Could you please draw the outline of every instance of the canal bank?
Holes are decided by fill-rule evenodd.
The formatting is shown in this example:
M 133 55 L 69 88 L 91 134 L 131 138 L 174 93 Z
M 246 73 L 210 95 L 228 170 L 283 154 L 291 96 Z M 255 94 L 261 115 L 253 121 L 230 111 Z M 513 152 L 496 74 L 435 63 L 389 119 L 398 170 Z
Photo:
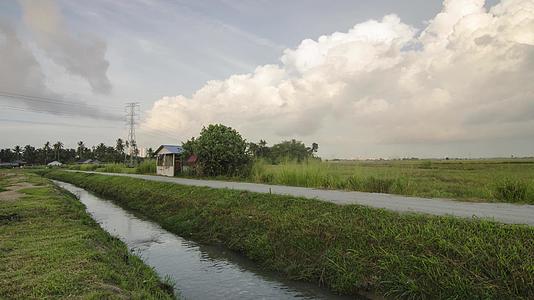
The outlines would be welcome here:
M 88 299 L 173 299 L 172 287 L 162 282 L 153 270 L 147 266 L 136 256 L 130 253 L 127 247 L 119 240 L 113 237 L 100 228 L 85 211 L 85 207 L 74 197 L 58 189 L 48 180 L 33 174 L 12 170 L 1 170 L 0 175 L 0 299 L 61 299 L 65 298 Z
M 341 206 L 309 199 L 236 191 L 184 186 L 120 177 L 54 171 L 47 173 L 48 177 L 72 183 L 106 197 L 126 208 L 143 214 L 173 233 L 205 243 L 218 244 L 239 252 L 256 261 L 260 266 L 283 273 L 289 278 L 316 283 L 341 293 L 353 295 L 366 291 L 393 297 L 410 298 L 532 298 L 534 294 L 534 229 L 527 226 L 507 225 L 486 221 L 471 221 L 453 218 L 412 214 L 402 214 L 354 205 Z

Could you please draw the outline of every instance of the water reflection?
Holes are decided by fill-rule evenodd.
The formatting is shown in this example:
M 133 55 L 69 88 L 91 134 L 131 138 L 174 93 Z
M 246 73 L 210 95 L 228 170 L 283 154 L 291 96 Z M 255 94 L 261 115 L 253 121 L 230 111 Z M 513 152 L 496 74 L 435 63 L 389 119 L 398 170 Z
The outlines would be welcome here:
M 149 265 L 153 266 L 161 277 L 168 276 L 176 283 L 177 294 L 187 299 L 344 299 L 348 298 L 335 295 L 326 290 L 311 284 L 289 281 L 275 274 L 263 270 L 247 259 L 233 252 L 228 251 L 221 247 L 201 245 L 175 235 L 163 229 L 158 225 L 152 222 L 140 219 L 111 202 L 100 198 L 82 189 L 67 183 L 54 181 L 57 185 L 68 190 L 77 196 L 86 206 L 88 211 L 101 227 L 124 242 Z

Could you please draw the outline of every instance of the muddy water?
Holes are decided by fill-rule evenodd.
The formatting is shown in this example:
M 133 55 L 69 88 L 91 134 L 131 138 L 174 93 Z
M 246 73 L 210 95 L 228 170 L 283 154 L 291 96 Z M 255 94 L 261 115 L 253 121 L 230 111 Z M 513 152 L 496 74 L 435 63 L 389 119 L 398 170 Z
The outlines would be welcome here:
M 138 255 L 162 277 L 168 276 L 175 284 L 176 293 L 187 299 L 343 299 L 348 298 L 335 295 L 326 290 L 311 284 L 289 281 L 277 275 L 260 269 L 247 259 L 223 248 L 198 244 L 180 237 L 163 229 L 157 224 L 137 217 L 109 201 L 100 198 L 82 189 L 68 183 L 53 181 L 59 186 L 75 194 L 86 207 L 91 216 L 99 223 L 102 228 L 126 243 L 129 248 Z

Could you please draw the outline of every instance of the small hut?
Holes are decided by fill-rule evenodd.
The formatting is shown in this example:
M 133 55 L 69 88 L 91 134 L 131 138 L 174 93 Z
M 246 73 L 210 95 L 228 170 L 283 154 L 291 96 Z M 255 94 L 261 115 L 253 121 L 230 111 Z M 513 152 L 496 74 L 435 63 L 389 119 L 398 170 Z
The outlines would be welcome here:
M 177 173 L 181 172 L 182 168 L 182 164 L 181 155 L 183 152 L 182 146 L 172 145 L 162 145 L 155 151 L 156 159 L 156 174 L 159 175 L 169 176 L 173 176 Z
M 48 162 L 47 166 L 52 167 L 58 167 L 64 165 L 60 162 L 58 161 L 53 161 L 49 163 Z

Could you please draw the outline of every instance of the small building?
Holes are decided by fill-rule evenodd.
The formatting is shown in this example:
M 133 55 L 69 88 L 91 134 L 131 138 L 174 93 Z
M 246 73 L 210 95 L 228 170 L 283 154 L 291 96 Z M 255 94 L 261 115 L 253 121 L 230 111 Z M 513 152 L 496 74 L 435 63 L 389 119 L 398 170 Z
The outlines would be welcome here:
M 60 162 L 58 161 L 53 161 L 49 163 L 48 162 L 47 166 L 52 167 L 58 167 L 64 165 Z
M 76 163 L 80 164 L 101 164 L 101 162 L 95 159 L 87 159 L 85 160 L 81 160 Z
M 173 176 L 182 171 L 182 163 L 181 154 L 184 152 L 182 146 L 172 145 L 162 145 L 155 151 L 156 159 L 156 175 Z

